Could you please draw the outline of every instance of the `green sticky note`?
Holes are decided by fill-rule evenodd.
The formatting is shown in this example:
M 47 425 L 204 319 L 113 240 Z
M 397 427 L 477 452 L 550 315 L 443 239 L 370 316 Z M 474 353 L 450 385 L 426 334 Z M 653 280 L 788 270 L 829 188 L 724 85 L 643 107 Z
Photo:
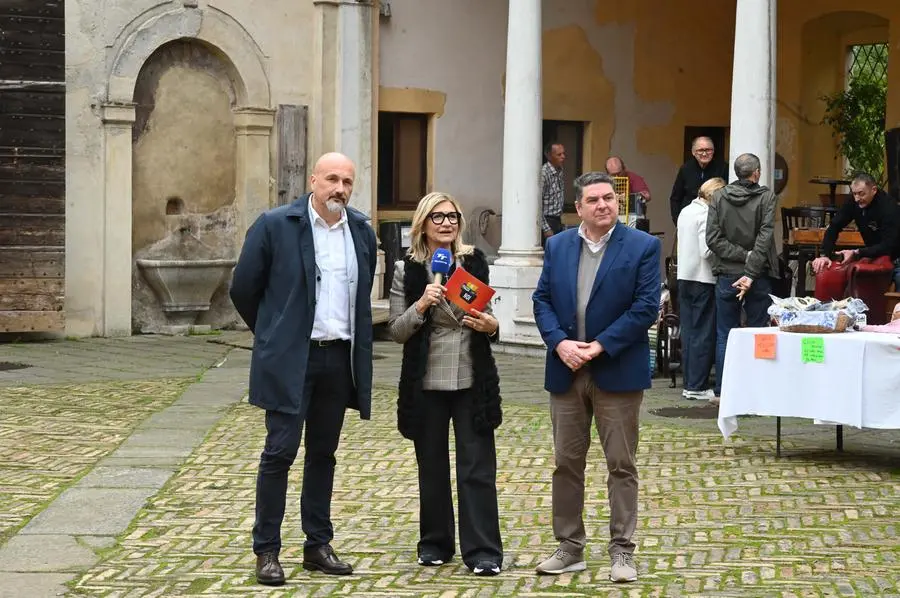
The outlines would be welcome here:
M 825 363 L 825 352 L 824 339 L 821 337 L 805 337 L 801 339 L 801 359 L 802 363 Z

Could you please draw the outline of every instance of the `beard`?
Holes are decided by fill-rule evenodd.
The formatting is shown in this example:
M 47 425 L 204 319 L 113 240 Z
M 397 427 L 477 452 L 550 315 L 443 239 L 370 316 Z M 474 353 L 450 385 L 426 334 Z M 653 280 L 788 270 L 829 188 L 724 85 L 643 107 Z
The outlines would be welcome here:
M 345 203 L 344 201 L 332 198 L 329 198 L 325 203 L 326 207 L 330 212 L 335 213 L 340 213 L 344 209 Z

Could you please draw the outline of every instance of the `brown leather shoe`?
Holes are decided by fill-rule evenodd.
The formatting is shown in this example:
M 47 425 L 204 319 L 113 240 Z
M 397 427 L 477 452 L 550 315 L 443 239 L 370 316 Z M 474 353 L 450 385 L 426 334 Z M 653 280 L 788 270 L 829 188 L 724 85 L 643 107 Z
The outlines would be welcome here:
M 312 548 L 304 548 L 304 559 L 302 565 L 305 570 L 312 571 L 320 571 L 327 574 L 336 575 L 348 575 L 352 573 L 352 567 L 347 563 L 340 560 L 336 555 L 330 545 L 324 545 Z
M 279 586 L 285 584 L 285 577 L 283 569 L 278 560 L 278 552 L 271 551 L 257 555 L 256 574 L 257 582 L 262 585 Z

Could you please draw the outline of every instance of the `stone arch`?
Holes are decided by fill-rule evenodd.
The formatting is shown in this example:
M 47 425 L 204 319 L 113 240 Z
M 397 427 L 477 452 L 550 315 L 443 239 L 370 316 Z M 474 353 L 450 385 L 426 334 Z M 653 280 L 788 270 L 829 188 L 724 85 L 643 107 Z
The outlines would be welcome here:
M 827 192 L 827 188 L 807 182 L 811 177 L 824 175 L 840 177 L 844 170 L 843 159 L 838 155 L 831 129 L 821 123 L 826 108 L 821 96 L 843 89 L 846 73 L 846 44 L 885 41 L 890 39 L 890 20 L 875 10 L 845 10 L 824 12 L 804 21 L 800 29 L 800 45 L 801 55 L 799 67 L 800 92 L 798 106 L 803 118 L 797 121 L 797 143 L 798 168 L 794 168 L 795 177 L 800 181 L 798 197 L 815 198 L 819 195 Z
M 246 30 L 227 13 L 210 7 L 181 7 L 173 10 L 168 3 L 145 11 L 124 28 L 113 44 L 113 56 L 105 99 L 98 109 L 103 128 L 103 202 L 105 217 L 98 221 L 96 233 L 102 240 L 99 251 L 103 262 L 101 335 L 106 336 L 129 335 L 132 331 L 132 276 L 135 266 L 132 247 L 133 189 L 133 129 L 136 119 L 135 90 L 142 68 L 157 50 L 169 43 L 182 40 L 202 45 L 219 59 L 233 91 L 232 102 L 235 138 L 234 246 L 240 248 L 246 228 L 271 203 L 270 174 L 270 137 L 274 121 L 268 77 L 264 67 L 264 54 Z
M 228 74 L 235 91 L 237 105 L 267 108 L 270 104 L 269 81 L 263 65 L 264 56 L 261 49 L 246 30 L 227 13 L 211 7 L 203 8 L 181 8 L 156 14 L 145 14 L 143 20 L 123 31 L 115 45 L 117 50 L 109 76 L 107 95 L 107 101 L 111 104 L 128 104 L 132 102 L 138 74 L 149 57 L 164 44 L 181 39 L 190 39 L 205 44 L 222 59 L 228 70 Z

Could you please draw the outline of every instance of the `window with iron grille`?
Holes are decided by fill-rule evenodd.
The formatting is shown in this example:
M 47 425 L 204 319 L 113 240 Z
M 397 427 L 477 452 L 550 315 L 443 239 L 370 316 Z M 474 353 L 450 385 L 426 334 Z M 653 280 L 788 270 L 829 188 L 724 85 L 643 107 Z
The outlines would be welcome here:
M 887 78 L 888 53 L 889 47 L 885 42 L 878 44 L 864 44 L 851 46 L 850 51 L 847 75 L 848 82 L 863 77 L 886 82 Z

